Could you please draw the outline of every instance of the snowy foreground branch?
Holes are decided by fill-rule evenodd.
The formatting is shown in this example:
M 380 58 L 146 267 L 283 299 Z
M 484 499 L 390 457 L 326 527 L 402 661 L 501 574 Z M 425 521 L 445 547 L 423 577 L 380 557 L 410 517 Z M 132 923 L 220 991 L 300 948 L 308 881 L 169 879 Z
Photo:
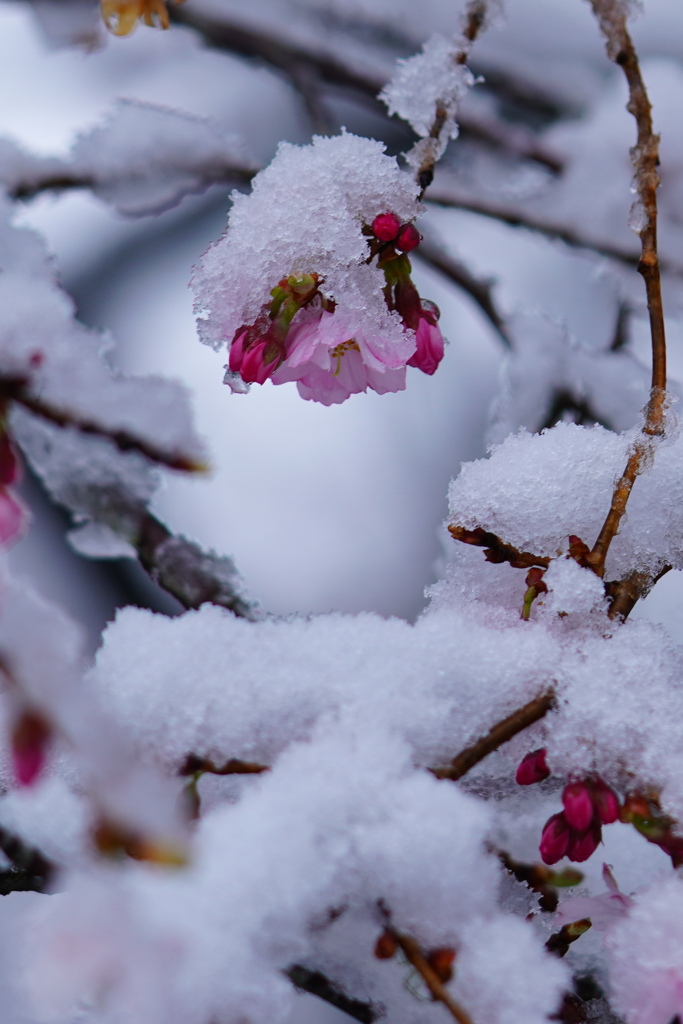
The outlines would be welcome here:
M 30 514 L 17 495 L 22 453 L 50 493 L 73 516 L 72 546 L 91 557 L 134 557 L 185 609 L 175 618 L 132 606 L 119 610 L 90 665 L 78 626 L 2 567 L 0 645 L 2 744 L 0 814 L 0 981 L 5 1024 L 285 1024 L 303 990 L 364 1023 L 421 1024 L 451 1018 L 462 1024 L 544 1024 L 552 1020 L 669 1024 L 683 1016 L 683 774 L 683 652 L 654 624 L 628 614 L 664 574 L 683 567 L 683 446 L 668 392 L 658 244 L 658 139 L 623 0 L 591 0 L 611 58 L 625 73 L 638 133 L 633 158 L 641 255 L 591 225 L 582 189 L 555 219 L 534 208 L 519 180 L 515 202 L 490 199 L 507 175 L 540 173 L 548 195 L 565 195 L 586 151 L 590 181 L 602 182 L 594 146 L 563 153 L 539 129 L 507 122 L 467 63 L 496 27 L 498 4 L 473 0 L 414 56 L 402 56 L 388 80 L 387 49 L 400 34 L 381 12 L 359 60 L 348 39 L 362 12 L 318 32 L 314 5 L 261 6 L 273 23 L 196 0 L 102 0 L 105 25 L 121 37 L 142 26 L 189 26 L 215 46 L 262 60 L 285 73 L 304 97 L 310 122 L 326 123 L 331 85 L 380 99 L 415 134 L 409 151 L 396 160 L 382 142 L 347 131 L 281 147 L 260 171 L 244 145 L 215 122 L 147 103 L 120 101 L 106 122 L 80 134 L 66 158 L 34 157 L 6 139 L 0 148 L 2 269 L 0 279 L 0 543 L 6 550 L 29 530 Z M 127 216 L 154 216 L 214 184 L 235 184 L 225 233 L 203 254 L 192 274 L 199 339 L 224 358 L 226 401 L 245 402 L 251 386 L 285 387 L 322 406 L 439 385 L 449 315 L 420 291 L 453 286 L 470 294 L 505 353 L 487 457 L 463 464 L 450 486 L 447 557 L 416 624 L 371 613 L 270 617 L 248 600 L 232 560 L 173 534 L 153 510 L 160 474 L 200 472 L 209 462 L 181 383 L 117 374 L 105 339 L 79 322 L 42 241 L 17 218 L 16 205 L 41 193 L 86 188 Z M 420 228 L 448 205 L 528 228 L 607 256 L 618 291 L 611 337 L 582 345 L 558 318 L 498 305 L 502 290 L 451 248 L 448 219 Z M 652 379 L 629 347 L 634 264 L 644 278 L 652 354 Z M 488 197 L 460 187 L 457 151 L 485 140 L 489 149 L 465 151 L 491 172 Z

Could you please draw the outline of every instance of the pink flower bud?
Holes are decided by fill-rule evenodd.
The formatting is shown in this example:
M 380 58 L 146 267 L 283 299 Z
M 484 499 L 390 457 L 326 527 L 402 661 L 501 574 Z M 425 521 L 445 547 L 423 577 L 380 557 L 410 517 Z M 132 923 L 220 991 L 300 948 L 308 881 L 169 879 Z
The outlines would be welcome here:
M 236 332 L 232 341 L 229 354 L 229 370 L 234 373 L 239 373 L 240 371 L 245 350 L 245 344 L 247 340 L 249 332 L 248 327 L 243 327 Z
M 15 774 L 20 785 L 28 786 L 35 782 L 43 768 L 45 761 L 46 748 L 50 738 L 50 728 L 47 722 L 38 712 L 26 709 L 22 712 L 14 727 L 12 734 L 12 757 Z
M 418 368 L 428 375 L 433 375 L 444 355 L 444 340 L 438 325 L 432 322 L 430 317 L 424 315 L 420 317 L 416 332 L 417 350 L 408 361 L 408 365 Z
M 398 217 L 393 213 L 387 212 L 377 216 L 372 223 L 372 231 L 376 238 L 382 241 L 391 241 L 395 239 L 399 232 L 401 226 Z
M 263 384 L 271 375 L 277 367 L 279 361 L 278 357 L 271 358 L 272 343 L 267 338 L 249 347 L 241 359 L 240 374 L 245 383 L 256 383 Z
M 576 862 L 582 862 L 586 860 L 594 853 L 602 839 L 601 828 L 599 824 L 593 826 L 587 830 L 576 833 L 571 837 L 567 854 L 570 859 Z
M 541 748 L 526 755 L 520 763 L 517 769 L 516 776 L 517 783 L 521 785 L 530 785 L 543 780 L 549 777 L 550 773 L 546 760 L 546 752 L 545 748 Z
M 567 785 L 562 794 L 564 810 L 568 823 L 574 828 L 580 831 L 585 831 L 590 825 L 593 819 L 595 811 L 591 792 L 587 784 L 583 782 L 578 782 Z
M 418 246 L 421 240 L 421 236 L 415 226 L 411 223 L 407 223 L 401 227 L 396 240 L 396 248 L 403 252 L 410 252 Z
M 561 812 L 552 816 L 544 827 L 539 848 L 543 863 L 551 865 L 562 859 L 566 854 L 569 847 L 571 836 L 571 831 L 564 814 Z
M 620 806 L 618 798 L 615 792 L 601 779 L 596 778 L 594 785 L 593 801 L 600 820 L 604 824 L 611 824 L 619 819 Z

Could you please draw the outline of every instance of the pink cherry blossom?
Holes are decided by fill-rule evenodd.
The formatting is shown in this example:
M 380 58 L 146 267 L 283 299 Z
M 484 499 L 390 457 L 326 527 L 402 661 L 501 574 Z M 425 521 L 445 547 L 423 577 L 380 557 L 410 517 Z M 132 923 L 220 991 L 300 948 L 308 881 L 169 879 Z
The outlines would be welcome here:
M 568 784 L 564 789 L 562 797 L 564 812 L 569 823 L 572 827 L 580 831 L 587 830 L 593 819 L 595 812 L 591 791 L 588 785 L 582 782 Z
M 563 813 L 559 813 L 552 816 L 544 827 L 539 848 L 544 863 L 551 865 L 556 863 L 566 855 L 571 839 L 571 830 Z
M 350 337 L 344 319 L 324 310 L 292 327 L 287 340 L 286 357 L 272 375 L 273 383 L 279 384 L 295 380 L 302 397 L 320 402 L 325 405 L 339 404 L 352 394 L 364 392 L 369 388 L 381 394 L 405 389 L 405 366 L 414 346 L 414 340 L 406 332 L 405 344 L 388 348 L 381 338 L 359 332 Z

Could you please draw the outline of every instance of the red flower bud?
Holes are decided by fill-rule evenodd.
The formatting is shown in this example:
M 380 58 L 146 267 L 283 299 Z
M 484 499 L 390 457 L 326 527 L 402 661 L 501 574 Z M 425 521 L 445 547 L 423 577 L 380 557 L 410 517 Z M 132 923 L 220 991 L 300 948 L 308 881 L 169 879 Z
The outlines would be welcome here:
M 564 814 L 560 812 L 552 816 L 544 827 L 539 848 L 544 863 L 551 865 L 562 859 L 566 854 L 569 847 L 571 836 L 571 831 Z
M 376 238 L 382 241 L 393 241 L 397 236 L 401 227 L 399 219 L 394 213 L 387 212 L 377 216 L 372 223 L 372 231 Z
M 519 764 L 516 774 L 516 780 L 519 785 L 530 785 L 548 778 L 551 773 L 546 761 L 546 752 L 545 748 L 541 748 L 526 755 Z
M 375 945 L 374 955 L 378 960 L 391 959 L 397 951 L 398 947 L 397 941 L 393 933 L 388 930 L 384 930 L 379 936 Z
M 567 854 L 570 859 L 576 862 L 582 862 L 586 860 L 594 853 L 602 839 L 601 827 L 598 823 L 587 830 L 582 832 L 578 832 L 571 837 Z
M 604 824 L 609 824 L 618 820 L 619 816 L 620 807 L 618 798 L 616 794 L 602 779 L 596 778 L 594 785 L 593 801 L 600 820 Z
M 421 236 L 416 228 L 412 223 L 402 225 L 396 239 L 396 248 L 403 252 L 410 252 L 418 246 L 421 240 Z
M 50 738 L 50 727 L 46 720 L 37 711 L 26 709 L 21 714 L 12 731 L 12 757 L 15 774 L 20 785 L 28 786 L 35 782 L 44 765 L 46 748 Z
M 8 434 L 5 430 L 0 436 L 0 485 L 8 486 L 18 481 L 20 473 L 20 465 L 17 452 Z
M 448 983 L 451 979 L 453 975 L 453 964 L 456 956 L 455 952 L 452 948 L 444 947 L 431 950 L 427 955 L 426 959 L 442 983 Z
M 585 782 L 570 783 L 563 791 L 562 798 L 566 819 L 571 826 L 580 831 L 585 831 L 590 825 L 594 817 L 595 811 L 591 791 Z

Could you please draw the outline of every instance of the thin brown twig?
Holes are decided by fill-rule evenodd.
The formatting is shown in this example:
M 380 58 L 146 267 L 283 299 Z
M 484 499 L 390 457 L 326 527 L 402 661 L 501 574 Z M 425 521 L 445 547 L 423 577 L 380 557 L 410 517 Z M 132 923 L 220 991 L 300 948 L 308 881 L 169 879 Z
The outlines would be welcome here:
M 637 269 L 640 257 L 638 251 L 603 240 L 590 238 L 565 225 L 535 215 L 519 207 L 508 205 L 470 196 L 465 193 L 459 193 L 454 187 L 438 184 L 429 191 L 426 201 L 442 207 L 458 209 L 495 220 L 513 227 L 518 227 L 544 236 L 552 240 L 560 241 L 572 248 L 585 249 Z M 683 274 L 683 267 L 666 264 L 666 268 L 675 273 Z
M 442 99 L 437 104 L 428 136 L 417 144 L 422 148 L 422 157 L 416 171 L 416 180 L 421 190 L 421 197 L 433 181 L 435 165 L 445 148 L 447 135 L 444 139 L 444 130 L 449 131 L 450 112 L 446 100 Z M 487 0 L 469 0 L 464 19 L 460 46 L 453 58 L 454 65 L 462 67 L 465 65 L 472 46 L 485 24 L 488 5 Z
M 548 689 L 494 725 L 487 734 L 460 752 L 447 767 L 429 769 L 439 779 L 459 780 L 484 758 L 522 731 L 541 719 L 555 706 L 556 698 L 553 689 Z
M 470 530 L 456 524 L 450 524 L 447 529 L 454 539 L 467 544 L 485 549 L 484 554 L 487 561 L 496 564 L 507 562 L 514 568 L 548 567 L 551 560 L 548 556 L 540 556 L 527 552 L 521 552 L 513 546 L 504 542 L 496 535 L 479 527 Z
M 492 281 L 478 278 L 462 263 L 453 257 L 444 249 L 429 238 L 423 238 L 416 255 L 445 276 L 453 283 L 471 297 L 488 319 L 506 349 L 513 349 L 512 341 L 507 331 L 505 321 L 495 305 L 492 293 Z
M 444 1005 L 454 1019 L 460 1024 L 472 1024 L 472 1020 L 469 1015 L 451 995 L 424 955 L 418 942 L 411 936 L 388 925 L 387 930 L 392 934 L 408 961 L 417 971 L 423 979 L 433 998 Z
M 61 428 L 71 428 L 79 432 L 108 440 L 123 452 L 135 451 L 143 455 L 151 461 L 175 470 L 190 472 L 206 471 L 206 465 L 193 456 L 177 451 L 166 451 L 126 430 L 107 427 L 93 420 L 83 418 L 76 412 L 55 406 L 35 394 L 30 387 L 30 382 L 26 377 L 12 376 L 0 376 L 0 399 L 13 401 L 35 415 Z
M 235 774 L 261 774 L 270 770 L 269 766 L 254 762 L 250 762 L 235 758 L 231 758 L 219 766 L 209 759 L 208 759 L 190 753 L 178 772 L 179 776 L 193 775 L 198 772 L 213 774 L 223 776 Z
M 339 987 L 320 971 L 310 969 L 300 964 L 294 964 L 282 972 L 292 981 L 296 988 L 314 995 L 337 1008 L 362 1024 L 371 1024 L 385 1015 L 385 1008 L 380 1005 L 363 1001 L 347 995 Z
M 637 123 L 637 141 L 631 152 L 635 173 L 635 182 L 642 215 L 642 226 L 640 230 L 641 252 L 638 268 L 645 282 L 652 343 L 652 379 L 650 395 L 641 439 L 634 444 L 623 473 L 615 486 L 609 511 L 594 546 L 587 559 L 590 566 L 599 577 L 604 576 L 606 558 L 612 541 L 617 533 L 636 479 L 643 469 L 654 438 L 664 433 L 666 386 L 666 343 L 657 242 L 657 205 L 659 137 L 654 133 L 649 98 L 642 76 L 636 51 L 627 28 L 624 7 L 615 0 L 591 0 L 594 13 L 607 40 L 607 55 L 623 69 L 629 88 L 629 101 L 627 108 Z

